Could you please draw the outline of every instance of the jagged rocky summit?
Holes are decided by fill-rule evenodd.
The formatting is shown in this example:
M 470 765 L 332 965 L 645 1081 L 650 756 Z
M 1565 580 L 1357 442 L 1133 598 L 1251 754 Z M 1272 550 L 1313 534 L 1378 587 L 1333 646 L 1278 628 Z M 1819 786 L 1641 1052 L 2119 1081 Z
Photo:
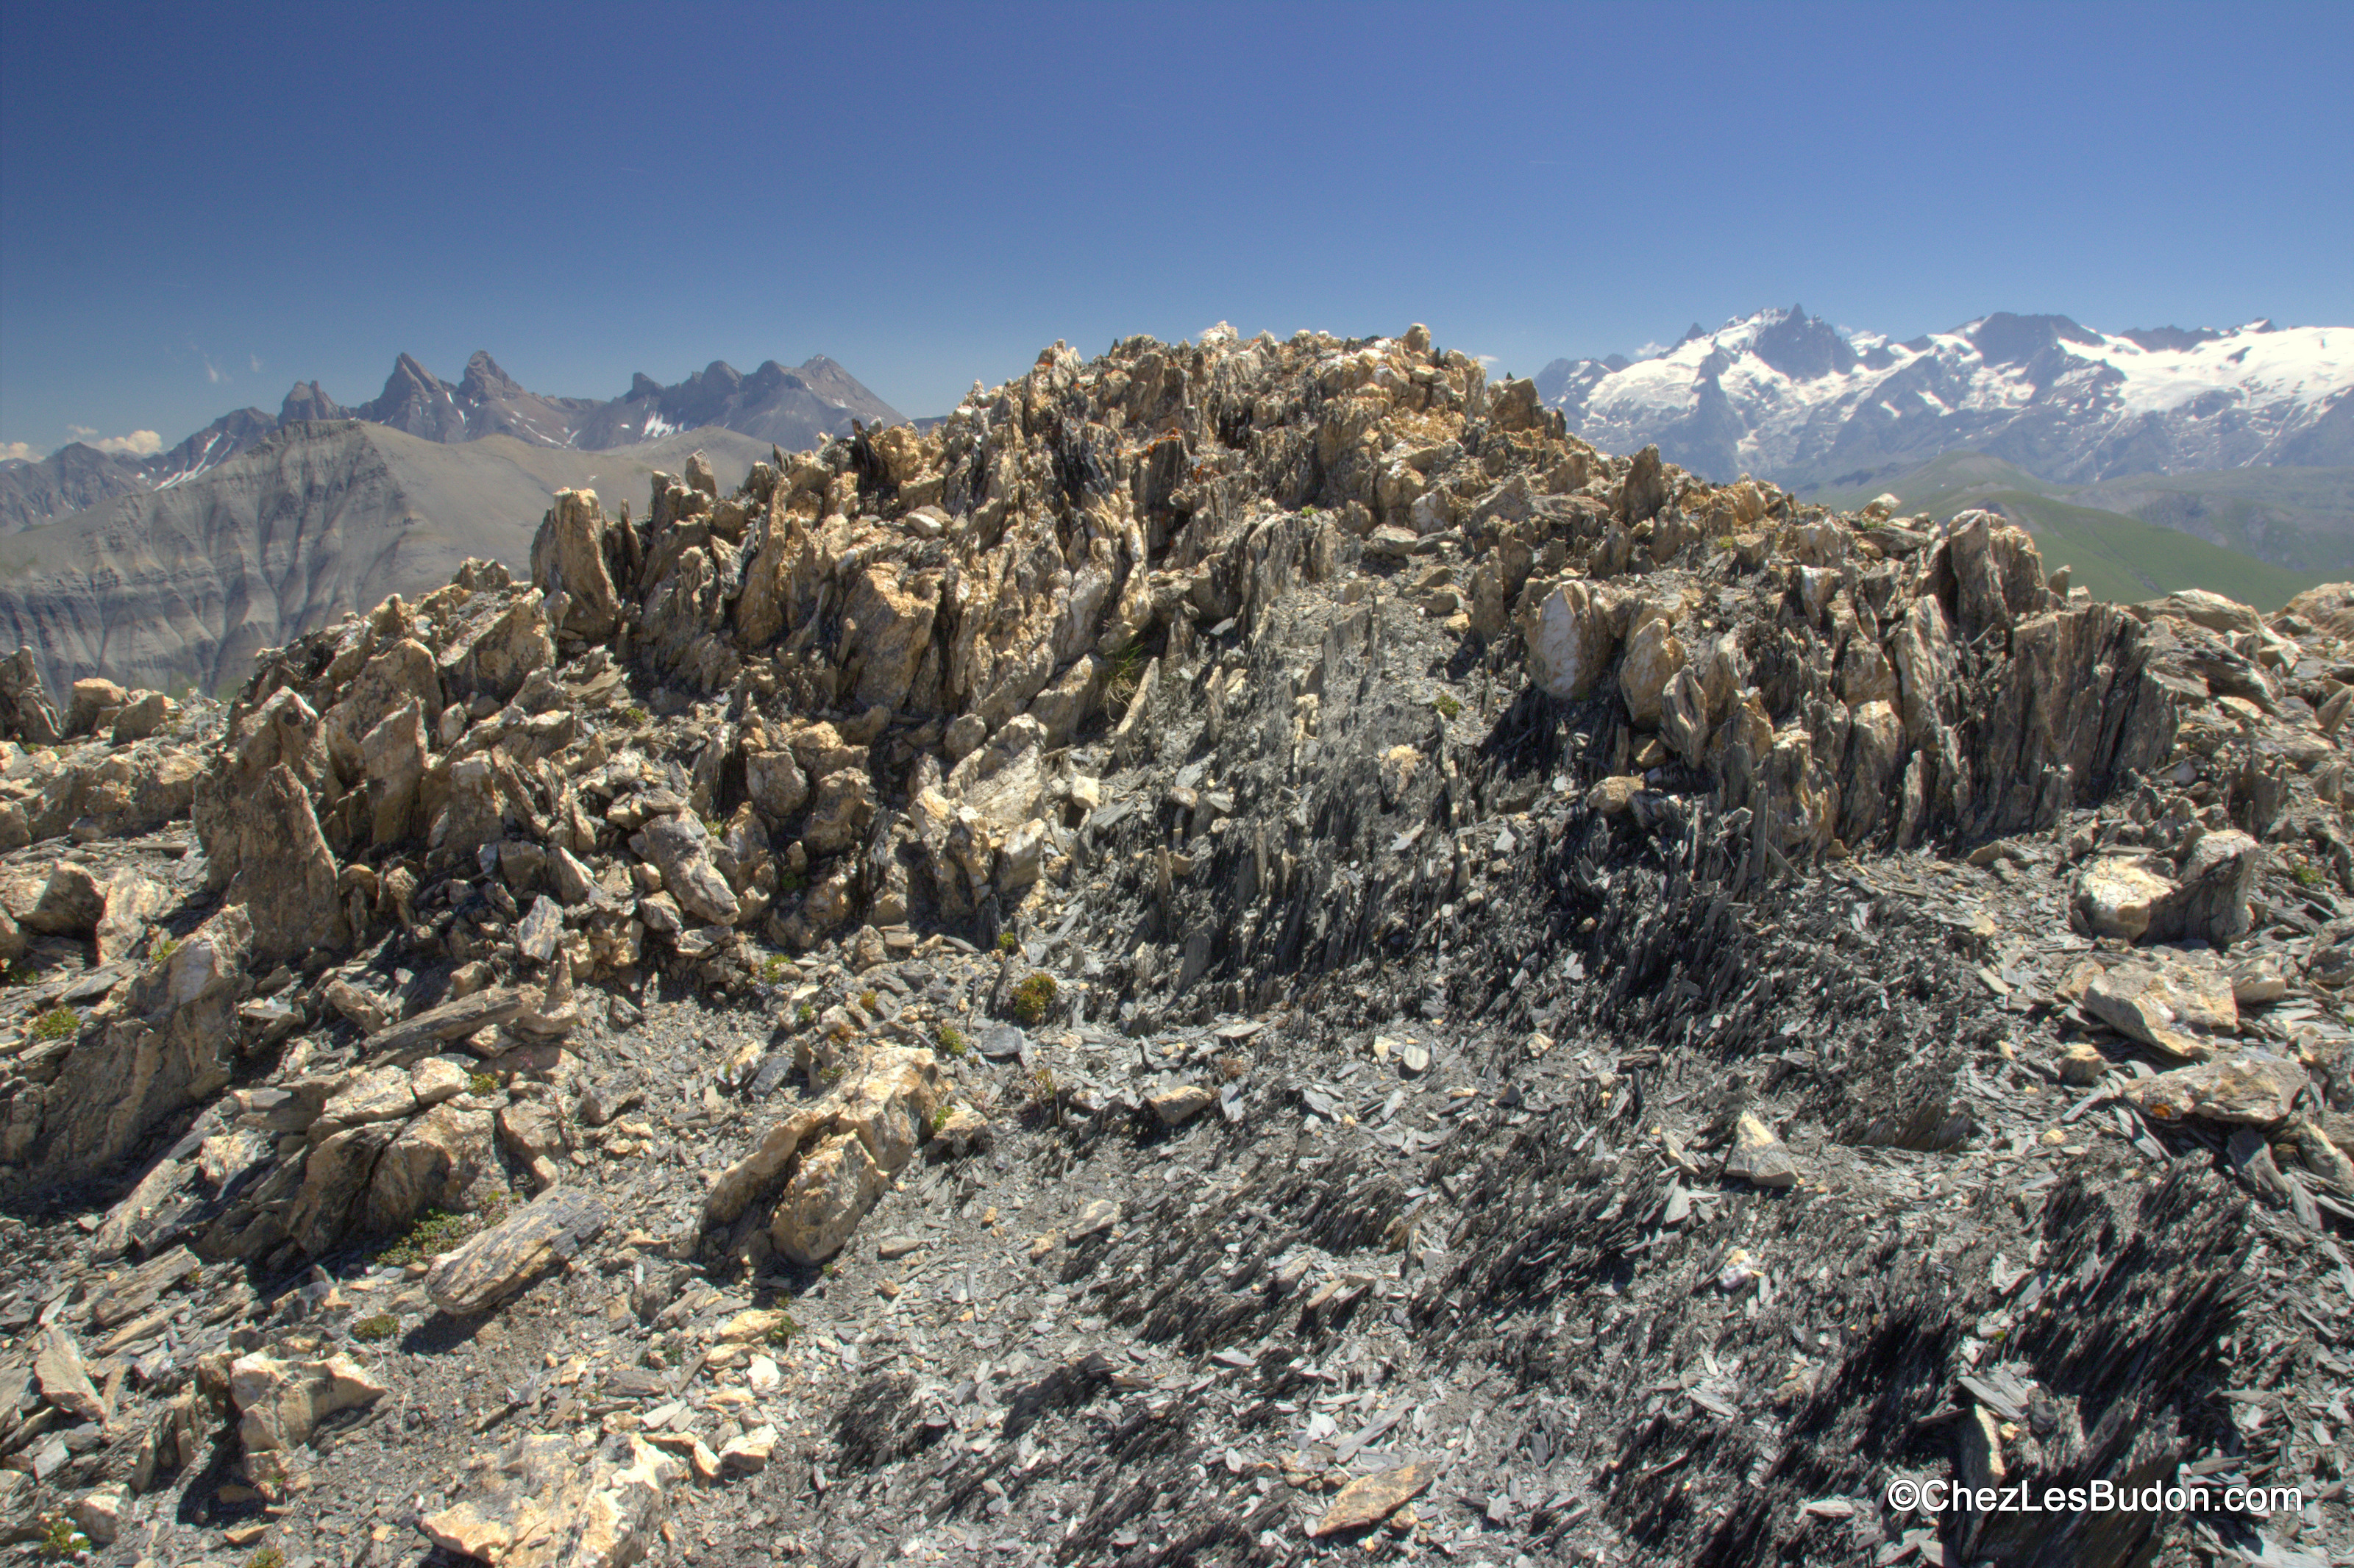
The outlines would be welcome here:
M 861 429 L 720 487 L 707 462 L 656 478 L 644 516 L 582 490 L 553 498 L 522 581 L 493 563 L 270 652 L 226 709 L 92 687 L 59 719 L 20 658 L 0 675 L 0 942 L 22 966 L 0 1006 L 0 1158 L 18 1202 L 0 1284 L 7 1518 L 172 1562 L 280 1536 L 516 1563 L 625 1562 L 688 1542 L 758 1561 L 779 1541 L 951 1558 L 1010 1542 L 1063 1561 L 1287 1562 L 1363 1546 L 1670 1562 L 2130 1562 L 2207 1540 L 2181 1518 L 2110 1514 L 2060 1526 L 1890 1510 L 1893 1478 L 2337 1477 L 2326 1375 L 2354 1319 L 2337 1242 L 2354 1211 L 2343 987 L 2354 980 L 2354 858 L 2343 811 L 2354 588 L 2318 589 L 2272 615 L 2203 594 L 2126 608 L 2091 602 L 1999 519 L 1846 515 L 1586 447 L 1536 396 L 1412 331 L 1396 339 L 1127 340 L 1092 362 L 1061 347 L 931 429 Z

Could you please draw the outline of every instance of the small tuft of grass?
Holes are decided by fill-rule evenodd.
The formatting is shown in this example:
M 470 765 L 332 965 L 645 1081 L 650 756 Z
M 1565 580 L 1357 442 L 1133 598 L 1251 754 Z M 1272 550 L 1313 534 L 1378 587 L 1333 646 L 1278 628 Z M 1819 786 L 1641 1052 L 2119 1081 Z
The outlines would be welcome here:
M 2295 881 L 2302 887 L 2312 888 L 2321 885 L 2324 880 L 2322 873 L 2309 862 L 2299 861 L 2293 865 L 2291 874 Z
M 870 1015 L 879 1012 L 879 996 L 876 991 L 870 989 L 861 993 L 858 999 L 860 1008 Z
M 390 1339 L 398 1330 L 398 1320 L 390 1312 L 380 1312 L 371 1316 L 355 1320 L 349 1329 L 350 1337 L 355 1340 L 363 1343 L 374 1343 Z
M 651 721 L 651 715 L 647 709 L 640 705 L 631 705 L 620 709 L 620 714 L 623 719 L 631 725 L 642 726 Z
M 1461 705 L 1458 699 L 1447 693 L 1441 693 L 1432 700 L 1431 705 L 1443 718 L 1451 720 L 1458 716 L 1461 711 Z
M 935 1134 L 938 1133 L 948 1121 L 952 1112 L 951 1107 L 945 1101 L 937 1106 L 928 1121 L 929 1130 Z
M 801 1332 L 801 1326 L 788 1312 L 767 1331 L 766 1341 L 772 1347 L 781 1349 L 789 1346 L 792 1339 Z
M 820 1073 L 821 1079 L 829 1086 L 838 1084 L 844 1075 L 844 1067 L 841 1065 L 837 1064 L 823 1067 Z
M 811 1026 L 817 1018 L 816 1010 L 814 1004 L 805 1001 L 798 1005 L 795 1013 L 795 1022 L 797 1027 L 805 1029 Z
M 1059 1091 L 1059 1084 L 1050 1068 L 1040 1066 L 1032 1072 L 1028 1079 L 1032 1101 L 1037 1104 L 1051 1104 L 1056 1100 Z
M 794 968 L 790 961 L 780 955 L 774 955 L 764 960 L 760 969 L 760 977 L 763 983 L 769 984 L 780 983 L 786 973 Z
M 1132 638 L 1110 657 L 1105 687 L 1107 705 L 1117 713 L 1123 714 L 1140 688 L 1142 671 L 1148 661 L 1147 650 L 1141 639 Z
M 27 962 L 20 959 L 9 965 L 5 972 L 6 984 L 16 986 L 24 986 L 35 983 L 38 978 L 37 971 Z
M 805 874 L 788 870 L 781 873 L 779 878 L 779 892 L 788 894 L 801 891 L 808 885 L 808 879 Z
M 1017 1019 L 1026 1026 L 1034 1026 L 1044 1022 L 1049 1015 L 1056 1001 L 1058 987 L 1054 976 L 1039 970 L 1031 974 L 1014 987 L 1012 996 L 1013 1009 Z
M 151 949 L 149 959 L 150 965 L 159 965 L 168 962 L 183 944 L 178 938 L 166 938 L 155 944 Z
M 936 1032 L 936 1041 L 942 1050 L 954 1058 L 961 1058 L 969 1054 L 970 1047 L 963 1033 L 953 1025 L 943 1025 Z
M 498 1086 L 495 1078 L 486 1072 L 476 1072 L 470 1075 L 468 1082 L 470 1093 L 479 1096 L 488 1096 L 497 1092 Z
M 69 1038 L 76 1033 L 80 1026 L 80 1016 L 70 1008 L 58 1006 L 37 1015 L 28 1027 L 29 1037 L 35 1041 L 48 1042 Z
M 282 1552 L 275 1546 L 265 1546 L 256 1551 L 248 1560 L 245 1568 L 284 1568 L 285 1560 Z
M 1010 931 L 1001 932 L 996 943 L 996 948 L 1002 954 L 1010 956 L 1018 952 L 1021 945 L 1015 935 Z

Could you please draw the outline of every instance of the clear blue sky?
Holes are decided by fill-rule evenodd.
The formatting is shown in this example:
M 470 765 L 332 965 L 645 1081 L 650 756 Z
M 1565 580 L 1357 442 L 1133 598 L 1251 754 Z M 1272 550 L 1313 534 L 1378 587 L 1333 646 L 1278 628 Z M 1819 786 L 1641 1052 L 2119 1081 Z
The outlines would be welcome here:
M 126 5 L 0 2 L 0 440 L 48 450 L 77 428 L 179 438 L 232 406 L 275 408 L 292 381 L 315 377 L 346 404 L 374 396 L 401 350 L 452 380 L 477 346 L 536 391 L 615 397 L 638 369 L 668 382 L 705 364 L 831 355 L 907 413 L 943 412 L 972 381 L 1012 376 L 1057 337 L 1092 355 L 1130 332 L 1183 338 L 1224 317 L 1242 332 L 1375 334 L 1425 320 L 1441 341 L 1527 375 L 1553 356 L 1624 351 L 1766 305 L 1798 302 L 1840 324 L 1913 335 L 1998 310 L 2061 312 L 2098 326 L 2354 322 L 2354 5 Z

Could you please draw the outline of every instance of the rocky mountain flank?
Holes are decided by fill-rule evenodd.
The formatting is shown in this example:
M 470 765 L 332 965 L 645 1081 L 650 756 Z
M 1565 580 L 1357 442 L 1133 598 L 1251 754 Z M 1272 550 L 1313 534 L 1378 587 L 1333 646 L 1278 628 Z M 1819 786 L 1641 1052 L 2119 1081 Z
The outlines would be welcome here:
M 12 1200 L 0 1261 L 0 1510 L 24 1538 L 107 1563 L 1286 1563 L 1321 1559 L 1758 1563 L 2326 1562 L 2354 1548 L 2345 1499 L 2354 1129 L 2342 987 L 2354 980 L 2354 848 L 2343 818 L 2354 587 L 2315 591 L 2274 615 L 2198 594 L 2132 608 L 2085 602 L 2018 531 L 1978 514 L 1942 533 L 1593 450 L 1536 399 L 1414 329 L 1395 340 L 1126 341 L 1091 363 L 1061 347 L 931 429 L 866 432 L 719 482 L 705 462 L 655 479 L 642 521 L 576 490 L 554 497 L 522 579 L 489 562 L 271 652 L 226 709 L 81 683 L 60 715 L 20 657 L 0 673 L 0 943 L 17 963 L 0 1005 L 0 1154 Z M 2032 1514 L 1893 1506 L 1891 1485 L 2302 1488 L 2302 1511 L 2148 1507 Z
M 377 398 L 346 408 L 313 381 L 294 384 L 275 418 L 257 407 L 232 411 L 167 450 L 142 460 L 74 442 L 40 460 L 0 461 L 0 536 L 37 527 L 121 497 L 166 492 L 200 479 L 283 430 L 307 423 L 357 420 L 437 443 L 456 445 L 498 436 L 533 447 L 595 450 L 635 446 L 696 429 L 717 428 L 765 443 L 804 448 L 852 431 L 854 423 L 891 425 L 905 418 L 832 359 L 816 355 L 793 371 L 769 360 L 748 376 L 719 360 L 671 387 L 638 373 L 628 394 L 610 400 L 553 397 L 522 387 L 485 350 L 475 352 L 458 383 L 444 382 L 408 354 L 400 354 Z
M 127 496 L 0 544 L 0 645 L 27 649 L 45 689 L 59 701 L 77 679 L 98 678 L 174 692 L 231 693 L 252 671 L 256 655 L 398 593 L 415 597 L 440 586 L 470 556 L 525 565 L 535 517 L 555 490 L 609 481 L 636 489 L 656 470 L 677 467 L 700 442 L 731 482 L 774 448 L 719 430 L 595 453 L 538 448 L 497 436 L 453 447 L 362 421 L 289 426 L 183 485 Z

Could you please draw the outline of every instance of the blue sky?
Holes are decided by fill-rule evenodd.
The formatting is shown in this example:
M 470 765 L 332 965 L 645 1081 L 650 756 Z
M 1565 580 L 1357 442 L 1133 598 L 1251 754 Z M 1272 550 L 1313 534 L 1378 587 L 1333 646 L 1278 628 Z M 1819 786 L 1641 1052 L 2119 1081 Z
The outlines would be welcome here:
M 276 407 L 298 377 L 351 404 L 374 396 L 402 350 L 452 380 L 479 346 L 534 390 L 610 397 L 640 369 L 667 382 L 705 364 L 831 355 L 907 413 L 943 412 L 972 381 L 1013 376 L 1057 337 L 1090 354 L 1138 331 L 1173 340 L 1225 318 L 1244 332 L 1376 334 L 1426 321 L 1440 341 L 1526 375 L 1554 356 L 1624 351 L 1766 305 L 1797 302 L 1841 324 L 1912 335 L 1999 310 L 2062 312 L 2098 327 L 2354 321 L 2354 145 L 2344 84 L 2354 78 L 2354 5 L 120 5 L 0 1 L 0 440 L 44 452 L 80 430 L 177 439 L 233 406 Z

